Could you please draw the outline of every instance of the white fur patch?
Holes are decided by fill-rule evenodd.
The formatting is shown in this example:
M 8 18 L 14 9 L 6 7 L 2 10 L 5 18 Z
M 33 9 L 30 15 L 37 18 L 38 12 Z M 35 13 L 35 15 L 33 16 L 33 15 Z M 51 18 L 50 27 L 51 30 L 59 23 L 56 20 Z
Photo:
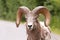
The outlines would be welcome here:
M 31 21 L 29 24 L 28 22 L 28 25 L 32 25 Z
M 48 28 L 48 26 L 47 28 L 44 24 L 44 22 L 40 22 L 41 27 L 48 32 L 50 32 Z

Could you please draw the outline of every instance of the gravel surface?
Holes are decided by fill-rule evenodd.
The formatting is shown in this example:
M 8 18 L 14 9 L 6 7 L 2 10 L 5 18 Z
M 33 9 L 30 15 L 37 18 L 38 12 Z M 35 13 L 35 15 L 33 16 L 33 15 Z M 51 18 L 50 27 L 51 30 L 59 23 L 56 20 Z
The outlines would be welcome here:
M 27 36 L 26 29 L 24 24 L 22 24 L 17 28 L 14 22 L 4 21 L 0 20 L 0 40 L 27 40 Z M 60 35 L 55 34 L 51 33 L 51 40 L 60 40 Z

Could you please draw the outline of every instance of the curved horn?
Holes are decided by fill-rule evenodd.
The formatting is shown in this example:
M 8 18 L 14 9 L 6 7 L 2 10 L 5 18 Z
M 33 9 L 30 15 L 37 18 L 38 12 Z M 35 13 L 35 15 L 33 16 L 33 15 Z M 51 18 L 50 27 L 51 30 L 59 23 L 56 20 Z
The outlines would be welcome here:
M 17 28 L 19 26 L 21 18 L 23 13 L 27 14 L 30 10 L 26 7 L 25 6 L 21 6 L 20 8 L 19 6 L 17 13 L 16 24 Z
M 49 25 L 50 21 L 50 13 L 46 7 L 42 6 L 39 6 L 35 8 L 35 10 L 34 8 L 32 12 L 35 13 L 39 13 L 37 14 L 42 13 L 45 17 L 45 22 L 44 22 L 46 27 Z

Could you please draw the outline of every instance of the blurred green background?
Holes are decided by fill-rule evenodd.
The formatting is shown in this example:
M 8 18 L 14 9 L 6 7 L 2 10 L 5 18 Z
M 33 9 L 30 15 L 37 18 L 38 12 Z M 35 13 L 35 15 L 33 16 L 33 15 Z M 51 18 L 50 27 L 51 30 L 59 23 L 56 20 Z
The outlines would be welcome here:
M 18 7 L 22 6 L 26 6 L 32 10 L 34 8 L 38 6 L 46 6 L 49 10 L 51 14 L 51 21 L 50 26 L 52 31 L 56 33 L 60 34 L 60 17 L 59 19 L 60 15 L 60 0 L 0 0 L 0 20 L 2 20 L 15 21 L 16 19 L 16 14 Z M 24 15 L 22 18 L 22 22 L 26 21 L 25 20 Z M 41 19 L 41 18 L 40 17 L 40 19 Z

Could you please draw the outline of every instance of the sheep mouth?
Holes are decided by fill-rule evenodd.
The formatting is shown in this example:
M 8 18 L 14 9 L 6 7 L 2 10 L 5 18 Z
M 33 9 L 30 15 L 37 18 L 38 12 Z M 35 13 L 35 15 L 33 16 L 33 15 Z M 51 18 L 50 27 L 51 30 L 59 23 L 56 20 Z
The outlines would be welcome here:
M 28 30 L 31 30 L 29 31 L 33 30 L 33 27 L 28 27 Z

